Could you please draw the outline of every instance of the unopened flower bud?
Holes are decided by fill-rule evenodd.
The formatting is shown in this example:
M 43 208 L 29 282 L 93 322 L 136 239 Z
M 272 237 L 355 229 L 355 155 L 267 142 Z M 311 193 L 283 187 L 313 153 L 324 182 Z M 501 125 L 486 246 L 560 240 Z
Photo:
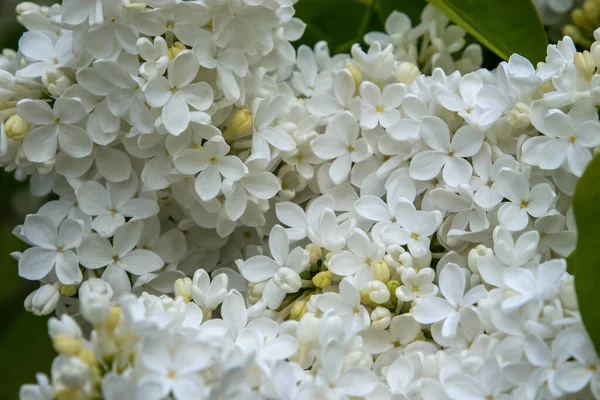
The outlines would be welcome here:
M 47 315 L 54 311 L 60 298 L 60 293 L 54 285 L 47 284 L 32 292 L 25 300 L 25 309 L 35 315 L 41 316 L 42 315 Z
M 77 338 L 65 335 L 55 335 L 53 338 L 53 346 L 57 353 L 63 355 L 72 357 L 78 354 L 82 347 L 81 341 Z
M 80 309 L 82 316 L 87 320 L 93 324 L 100 324 L 105 322 L 109 315 L 111 310 L 111 302 L 114 293 L 111 286 L 104 280 L 96 278 L 92 278 L 82 283 L 80 290 L 79 288 Z
M 179 53 L 184 50 L 186 50 L 186 46 L 182 43 L 180 42 L 175 42 L 173 46 L 168 49 L 168 55 L 170 59 L 172 59 L 176 58 Z
M 184 278 L 180 278 L 174 281 L 174 291 L 175 297 L 182 297 L 185 303 L 189 303 L 191 299 L 191 295 L 192 281 L 190 278 L 186 277 Z
M 590 52 L 593 58 L 596 65 L 596 66 L 600 65 L 600 41 L 597 41 L 593 43 L 591 47 Z
M 306 247 L 305 249 L 309 252 L 310 258 L 310 263 L 312 264 L 317 263 L 317 261 L 321 259 L 322 255 L 322 251 L 321 247 L 313 243 L 309 243 Z
M 61 285 L 59 291 L 62 296 L 69 297 L 74 296 L 77 292 L 77 286 L 75 285 Z
M 56 375 L 56 383 L 57 387 L 65 388 L 60 392 L 68 393 L 71 388 L 71 394 L 55 397 L 64 400 L 72 400 L 82 398 L 82 393 L 72 389 L 83 388 L 89 381 L 90 376 L 88 366 L 81 360 L 75 357 L 72 357 L 59 364 L 55 374 L 53 373 L 53 379 Z
M 390 278 L 390 271 L 388 266 L 384 260 L 380 258 L 372 267 L 374 279 L 380 281 L 384 283 L 388 282 Z
M 118 306 L 115 306 L 111 307 L 110 312 L 107 318 L 104 323 L 104 325 L 109 331 L 113 331 L 118 325 L 120 321 L 121 313 L 120 307 Z
M 514 106 L 510 111 L 507 117 L 507 121 L 512 127 L 519 128 L 523 128 L 529 126 L 530 122 L 529 110 L 529 106 L 522 102 L 517 102 Z
M 306 312 L 306 308 L 307 300 L 309 299 L 303 299 L 301 300 L 297 300 L 291 305 L 290 319 L 295 320 L 300 320 L 302 317 Z
M 420 70 L 415 64 L 408 62 L 403 62 L 396 67 L 395 74 L 394 73 L 396 82 L 403 83 L 409 85 L 413 83 L 420 74 Z
M 574 280 L 572 276 L 561 282 L 558 296 L 564 308 L 571 310 L 578 310 L 578 305 L 577 298 L 574 285 Z
M 41 13 L 41 9 L 40 6 L 34 3 L 30 2 L 20 2 L 16 7 L 16 13 L 20 15 L 26 12 L 36 12 Z
M 236 111 L 231 119 L 228 129 L 225 131 L 224 135 L 225 139 L 230 139 L 241 133 L 248 131 L 252 126 L 253 122 L 253 118 L 250 110 L 243 108 Z
M 12 139 L 17 141 L 21 141 L 26 135 L 30 129 L 30 124 L 19 116 L 15 114 L 8 119 L 4 125 L 4 131 L 7 136 Z
M 586 81 L 590 81 L 594 73 L 596 68 L 596 64 L 592 55 L 589 51 L 585 50 L 587 51 L 575 53 L 573 60 L 575 66 L 577 70 L 582 76 Z
M 355 91 L 357 92 L 363 80 L 362 73 L 358 67 L 353 64 L 349 64 L 345 66 L 345 70 L 351 73 L 355 86 Z
M 383 282 L 377 281 L 369 281 L 365 289 L 362 289 L 367 292 L 370 300 L 376 304 L 382 304 L 387 303 L 390 299 L 390 292 L 387 287 Z
M 325 288 L 331 285 L 332 275 L 333 274 L 329 271 L 322 271 L 318 273 L 311 279 L 313 283 L 316 287 L 321 288 Z
M 50 94 L 56 97 L 60 97 L 67 89 L 73 85 L 73 83 L 65 73 L 59 70 L 53 70 L 45 73 L 42 77 L 42 83 L 47 89 Z
M 401 285 L 399 281 L 395 280 L 391 280 L 387 282 L 386 286 L 391 294 L 391 298 L 390 299 L 392 303 L 392 304 L 397 305 L 395 304 L 399 301 L 396 295 L 396 291 Z
M 92 292 L 87 295 L 80 298 L 80 310 L 83 317 L 93 324 L 99 324 L 104 322 L 109 316 L 111 307 L 109 299 L 104 295 Z
M 470 270 L 474 273 L 478 273 L 478 265 L 481 258 L 489 255 L 493 255 L 493 251 L 489 248 L 483 245 L 479 245 L 469 251 L 468 258 L 468 266 Z
M 274 274 L 273 278 L 273 282 L 279 287 L 286 293 L 296 293 L 302 286 L 302 282 L 301 278 L 297 272 L 287 267 L 280 267 L 278 271 Z
M 391 322 L 391 312 L 387 309 L 383 307 L 377 307 L 372 311 L 371 315 L 372 327 L 378 330 L 384 330 L 388 328 Z
M 254 303 L 261 299 L 265 288 L 267 283 L 267 281 L 263 281 L 263 282 L 254 283 L 249 281 L 248 286 L 248 298 L 251 303 Z

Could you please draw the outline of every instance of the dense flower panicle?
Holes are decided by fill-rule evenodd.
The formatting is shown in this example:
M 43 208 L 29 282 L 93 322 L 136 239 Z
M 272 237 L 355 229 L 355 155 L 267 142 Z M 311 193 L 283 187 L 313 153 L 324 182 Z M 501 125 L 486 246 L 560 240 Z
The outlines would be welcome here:
M 19 21 L 27 28 L 17 52 L 5 51 L 0 59 L 0 164 L 21 180 L 28 179 L 34 195 L 56 195 L 13 232 L 32 247 L 15 256 L 20 277 L 41 283 L 26 299 L 25 308 L 38 315 L 50 315 L 49 333 L 57 353 L 49 376 L 37 374 L 37 384 L 22 386 L 21 399 L 352 399 L 548 399 L 590 393 L 600 399 L 600 361 L 581 323 L 572 276 L 567 272 L 565 259 L 574 249 L 577 235 L 571 203 L 575 185 L 600 143 L 600 78 L 592 52 L 577 52 L 571 37 L 549 46 L 546 61 L 536 66 L 517 54 L 491 71 L 480 69 L 482 57 L 479 45 L 466 45 L 465 32 L 432 6 L 425 7 L 418 25 L 398 11 L 389 15 L 384 31 L 366 34 L 367 49 L 355 44 L 349 54 L 331 56 L 326 42 L 294 48 L 306 25 L 294 16 L 294 0 L 66 0 L 49 8 L 23 2 L 17 9 Z M 547 6 L 563 13 L 561 1 L 547 1 Z

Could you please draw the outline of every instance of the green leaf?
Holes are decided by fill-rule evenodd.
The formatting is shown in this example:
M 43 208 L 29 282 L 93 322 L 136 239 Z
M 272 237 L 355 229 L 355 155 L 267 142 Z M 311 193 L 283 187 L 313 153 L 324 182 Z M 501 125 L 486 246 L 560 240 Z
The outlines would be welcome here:
M 576 251 L 574 250 L 567 258 L 567 269 L 570 274 L 574 275 L 576 270 L 576 264 L 577 260 L 576 255 Z
M 7 325 L 0 341 L 0 351 L 3 356 L 3 361 L 0 365 L 0 376 L 4 377 L 0 381 L 1 397 L 7 399 L 16 399 L 21 385 L 28 383 L 35 383 L 35 372 L 49 373 L 52 359 L 55 355 L 50 339 L 47 333 L 47 318 L 36 316 L 23 310 L 10 321 L 5 321 Z
M 531 0 L 427 0 L 442 11 L 453 21 L 475 37 L 484 45 L 506 61 L 513 53 L 517 53 L 527 58 L 534 64 L 545 59 L 548 42 L 547 36 L 537 11 Z
M 365 33 L 372 31 L 384 31 L 385 20 L 394 9 L 406 13 L 411 19 L 414 26 L 420 21 L 420 13 L 426 4 L 425 0 L 299 0 L 295 6 L 296 12 L 295 16 L 303 20 L 307 25 L 304 35 L 295 45 L 307 44 L 311 47 L 320 40 L 324 40 L 328 42 L 330 50 L 334 53 L 341 53 L 348 52 L 354 43 L 362 43 Z
M 600 157 L 595 157 L 588 166 L 577 184 L 573 200 L 573 204 L 578 234 L 576 253 L 576 262 L 575 285 L 579 307 L 584 325 L 594 344 L 596 351 L 600 353 L 600 297 L 598 293 L 600 286 L 600 256 L 598 242 L 600 223 L 600 184 Z

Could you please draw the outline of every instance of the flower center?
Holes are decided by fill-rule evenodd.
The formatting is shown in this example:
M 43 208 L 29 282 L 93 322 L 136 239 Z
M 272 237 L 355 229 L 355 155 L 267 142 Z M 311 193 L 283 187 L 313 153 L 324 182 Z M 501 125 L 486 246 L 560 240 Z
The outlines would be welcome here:
M 375 109 L 376 111 L 376 112 L 380 113 L 384 111 L 384 107 L 378 105 L 378 107 L 377 105 Z
M 524 209 L 528 207 L 528 202 L 526 201 L 522 201 L 520 205 L 521 208 Z

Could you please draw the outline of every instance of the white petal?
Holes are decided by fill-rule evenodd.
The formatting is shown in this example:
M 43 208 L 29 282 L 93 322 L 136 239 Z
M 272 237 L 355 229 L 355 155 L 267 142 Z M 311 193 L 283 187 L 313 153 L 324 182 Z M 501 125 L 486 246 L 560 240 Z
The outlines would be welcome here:
M 51 270 L 55 263 L 57 252 L 52 250 L 45 249 L 37 247 L 26 249 L 20 256 L 18 265 L 19 275 L 23 278 L 36 281 L 45 277 Z
M 410 176 L 411 178 L 423 181 L 430 180 L 437 176 L 446 162 L 450 158 L 436 151 L 423 151 L 414 156 L 410 164 Z
M 423 324 L 429 324 L 440 321 L 457 312 L 456 309 L 449 302 L 444 299 L 436 297 L 432 297 L 421 299 L 413 309 L 412 314 L 416 321 Z
M 61 283 L 67 285 L 71 285 L 80 283 L 82 279 L 82 273 L 79 266 L 77 257 L 72 251 L 68 250 L 63 252 L 57 253 L 56 258 L 56 266 L 55 270 L 58 278 Z
M 258 255 L 250 258 L 239 266 L 240 273 L 250 282 L 261 282 L 271 278 L 280 267 L 273 259 L 262 255 Z
M 190 120 L 190 116 L 189 109 L 183 97 L 176 95 L 174 95 L 167 101 L 162 110 L 162 114 L 161 114 L 163 123 L 168 132 L 174 135 L 179 135 L 188 127 Z
M 113 249 L 108 239 L 104 238 L 97 234 L 91 234 L 84 240 L 78 249 L 78 255 L 80 264 L 89 269 L 97 269 L 108 265 L 113 262 Z
M 212 199 L 217 196 L 221 189 L 221 180 L 218 167 L 212 163 L 206 168 L 197 176 L 194 187 L 197 193 L 203 201 L 208 201 Z
M 160 257 L 150 250 L 141 249 L 133 250 L 133 251 L 121 258 L 119 263 L 124 270 L 136 275 L 141 275 L 146 273 L 155 271 L 163 267 L 164 263 Z

